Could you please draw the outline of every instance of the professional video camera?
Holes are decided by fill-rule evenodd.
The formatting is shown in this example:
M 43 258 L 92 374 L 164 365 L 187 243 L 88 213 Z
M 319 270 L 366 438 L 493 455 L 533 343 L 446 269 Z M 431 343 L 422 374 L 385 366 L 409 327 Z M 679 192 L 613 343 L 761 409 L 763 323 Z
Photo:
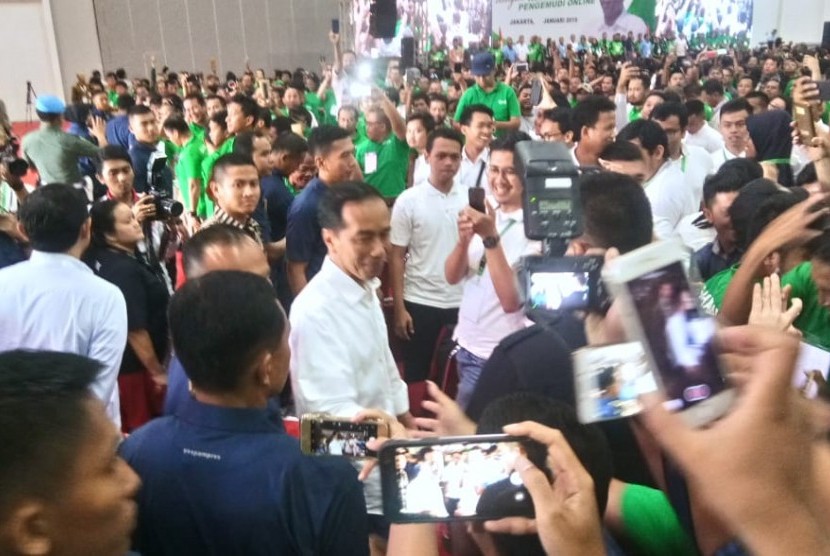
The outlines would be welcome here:
M 515 154 L 517 172 L 522 176 L 524 184 L 523 211 L 526 238 L 544 241 L 544 250 L 542 256 L 528 256 L 521 259 L 526 313 L 530 319 L 554 315 L 562 311 L 607 309 L 608 301 L 601 278 L 603 258 L 595 256 L 565 257 L 567 241 L 582 234 L 582 218 L 579 188 L 580 170 L 574 163 L 565 145 L 549 142 L 525 141 L 517 144 Z
M 183 204 L 174 199 L 172 193 L 172 184 L 166 184 L 164 178 L 164 171 L 166 166 L 167 160 L 166 156 L 160 155 L 154 155 L 155 157 L 152 162 L 150 171 L 148 177 L 148 193 L 153 197 L 155 208 L 155 220 L 166 220 L 172 217 L 180 217 L 184 209 Z
M 5 131 L 0 128 L 0 164 L 6 165 L 11 175 L 21 179 L 29 170 L 29 164 L 23 159 L 18 156 L 19 149 L 19 145 L 16 137 L 6 135 Z

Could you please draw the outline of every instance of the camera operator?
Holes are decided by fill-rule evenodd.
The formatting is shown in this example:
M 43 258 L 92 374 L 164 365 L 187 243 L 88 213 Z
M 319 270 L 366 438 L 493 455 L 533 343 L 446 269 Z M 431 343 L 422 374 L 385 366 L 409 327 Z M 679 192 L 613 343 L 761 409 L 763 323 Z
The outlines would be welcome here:
M 28 163 L 17 156 L 18 150 L 17 140 L 0 127 L 0 214 L 5 212 L 16 213 L 19 205 L 29 193 L 21 178 L 28 172 Z
M 157 159 L 166 157 L 163 144 L 160 140 L 159 125 L 151 108 L 141 105 L 137 105 L 128 110 L 130 132 L 135 136 L 135 142 L 129 150 L 129 154 L 135 174 L 134 185 L 136 191 L 144 193 L 149 191 L 152 177 L 152 168 Z M 158 187 L 165 192 L 172 193 L 173 189 L 173 176 L 166 164 L 161 173 Z
M 51 95 L 41 95 L 37 100 L 35 106 L 38 117 L 42 122 L 39 130 L 27 134 L 23 139 L 22 148 L 26 160 L 39 172 L 41 184 L 57 183 L 74 184 L 83 180 L 77 164 L 80 158 L 97 156 L 99 148 L 89 141 L 63 131 L 65 105 L 58 97 Z M 90 132 L 98 141 L 99 146 L 107 146 L 105 121 L 101 118 L 93 117 Z
M 107 187 L 107 193 L 98 200 L 112 200 L 121 202 L 130 207 L 137 221 L 144 229 L 145 239 L 138 244 L 138 250 L 154 267 L 156 262 L 160 268 L 153 268 L 163 273 L 168 289 L 172 291 L 171 282 L 165 264 L 172 256 L 177 244 L 178 233 L 176 225 L 177 221 L 170 215 L 159 214 L 159 207 L 155 196 L 149 193 L 139 194 L 134 187 L 135 175 L 130 157 L 123 148 L 116 146 L 106 146 L 100 153 L 96 161 L 97 167 L 97 178 Z

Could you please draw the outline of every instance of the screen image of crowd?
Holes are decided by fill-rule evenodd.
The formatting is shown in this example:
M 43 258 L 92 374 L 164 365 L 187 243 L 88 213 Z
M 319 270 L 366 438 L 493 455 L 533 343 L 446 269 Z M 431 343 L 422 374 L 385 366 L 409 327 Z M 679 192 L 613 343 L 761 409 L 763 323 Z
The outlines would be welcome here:
M 629 282 L 628 286 L 647 338 L 667 397 L 678 408 L 707 398 L 723 389 L 725 385 L 720 374 L 713 339 L 716 328 L 715 319 L 699 310 L 686 280 L 684 270 L 679 262 Z
M 327 422 L 313 422 L 312 427 L 312 449 L 315 454 L 320 455 L 345 456 L 358 458 L 367 456 L 366 442 L 371 438 L 367 430 L 352 431 L 338 427 L 326 426 Z
M 642 345 L 638 342 L 628 343 L 596 348 L 577 355 L 578 372 L 589 374 L 588 379 L 579 383 L 589 386 L 584 391 L 579 391 L 581 410 L 584 421 L 592 421 L 632 416 L 642 411 L 642 405 L 639 400 L 639 395 L 657 390 L 657 386 L 653 375 L 650 371 Z
M 536 272 L 530 276 L 531 285 L 528 294 L 531 300 L 531 308 L 547 310 L 571 310 L 585 307 L 588 301 L 589 293 L 589 274 L 585 272 Z
M 396 449 L 396 461 L 398 495 L 401 502 L 401 513 L 435 518 L 484 516 L 489 515 L 511 515 L 510 510 L 528 504 L 529 497 L 514 467 L 517 457 L 524 452 L 519 443 L 515 442 L 497 443 L 471 443 L 402 448 Z

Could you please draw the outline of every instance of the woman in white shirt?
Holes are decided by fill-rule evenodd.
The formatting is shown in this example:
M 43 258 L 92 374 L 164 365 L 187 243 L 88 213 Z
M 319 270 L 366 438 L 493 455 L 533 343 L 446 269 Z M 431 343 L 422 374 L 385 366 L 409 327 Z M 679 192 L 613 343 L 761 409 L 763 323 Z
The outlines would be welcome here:
M 434 121 L 429 113 L 422 113 L 418 112 L 410 115 L 406 121 L 406 137 L 407 143 L 411 149 L 410 162 L 408 173 L 408 187 L 426 184 L 430 174 L 430 168 L 425 158 L 428 134 L 434 129 Z

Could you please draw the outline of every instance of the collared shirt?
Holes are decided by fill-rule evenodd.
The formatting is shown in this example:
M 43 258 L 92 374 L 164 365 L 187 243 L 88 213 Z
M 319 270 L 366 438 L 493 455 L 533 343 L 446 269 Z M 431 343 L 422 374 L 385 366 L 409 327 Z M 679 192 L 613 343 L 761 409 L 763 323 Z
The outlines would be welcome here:
M 427 161 L 425 155 L 421 154 L 414 160 L 414 168 L 412 180 L 412 186 L 427 185 L 431 171 L 431 167 Z
M 512 313 L 506 313 L 502 308 L 497 296 L 486 260 L 486 251 L 481 238 L 477 234 L 472 240 L 468 249 L 468 271 L 463 283 L 463 293 L 455 335 L 458 344 L 477 357 L 487 359 L 500 341 L 510 334 L 526 326 L 526 320 L 521 309 Z M 541 243 L 527 239 L 524 234 L 522 209 L 505 214 L 501 209 L 496 209 L 496 228 L 500 236 L 500 245 L 510 266 L 515 268 L 523 255 L 541 254 Z M 486 262 L 482 271 L 482 261 Z
M 201 227 L 204 228 L 217 224 L 225 224 L 236 228 L 244 232 L 262 246 L 263 241 L 261 227 L 252 217 L 248 217 L 247 221 L 242 223 L 229 215 L 219 207 L 217 207 L 212 217 L 205 222 Z
M 713 173 L 713 162 L 711 156 L 703 149 L 699 147 L 682 144 L 681 149 L 681 155 L 678 159 L 668 161 L 673 165 L 679 169 L 684 176 L 684 179 L 688 189 L 692 192 L 696 203 L 699 206 L 702 199 L 702 194 L 703 184 L 707 176 Z
M 144 554 L 169 555 L 237 554 L 251 555 L 282 554 L 331 554 L 366 555 L 368 528 L 361 488 L 354 471 L 344 459 L 302 456 L 297 440 L 286 435 L 273 421 L 267 409 L 219 407 L 202 403 L 187 397 L 175 415 L 156 419 L 134 432 L 119 448 L 119 452 L 140 477 L 143 484 L 137 496 L 138 524 L 133 537 L 134 549 Z
M 113 145 L 118 145 L 128 150 L 136 140 L 129 128 L 128 116 L 125 114 L 115 116 L 108 121 L 106 125 L 106 136 L 108 144 Z
M 307 263 L 306 276 L 309 281 L 320 269 L 327 252 L 327 249 L 322 239 L 322 232 L 318 215 L 318 208 L 320 200 L 324 194 L 327 186 L 319 177 L 314 177 L 296 198 L 289 209 L 286 232 L 286 261 L 295 262 Z
M 730 267 L 739 263 L 743 255 L 743 251 L 737 248 L 733 249 L 732 253 L 725 253 L 717 238 L 694 253 L 692 260 L 697 266 L 700 273 L 700 277 L 705 281 L 722 271 Z
M 713 166 L 713 172 L 717 172 L 726 161 L 738 158 L 746 158 L 746 152 L 744 151 L 737 155 L 728 150 L 725 146 L 722 147 L 711 155 Z
M 481 152 L 476 160 L 473 160 L 468 156 L 466 148 L 462 148 L 462 155 L 461 164 L 455 178 L 457 182 L 468 188 L 476 187 L 479 174 L 481 175 L 478 185 L 484 188 L 487 195 L 491 195 L 487 168 L 489 164 L 490 149 L 487 147 Z
M 98 277 L 81 261 L 69 255 L 34 251 L 29 260 L 0 270 L 0 351 L 16 349 L 49 350 L 69 352 L 85 356 L 100 362 L 103 367 L 90 389 L 105 404 L 108 415 L 120 429 L 120 409 L 117 377 L 127 339 L 127 311 L 124 297 L 117 287 Z
M 529 50 L 529 46 L 525 43 L 515 43 L 514 47 L 517 56 L 517 60 L 521 62 L 526 62 Z
M 722 108 L 729 100 L 729 99 L 725 97 L 718 105 L 713 108 L 713 112 L 712 116 L 709 121 L 709 125 L 715 129 L 715 130 L 719 130 L 720 122 L 720 112 Z
M 39 130 L 27 134 L 23 139 L 21 147 L 24 157 L 36 167 L 42 184 L 58 183 L 71 184 L 80 182 L 82 177 L 78 168 L 79 157 L 96 157 L 99 151 L 96 145 L 80 137 L 65 132 L 58 128 L 44 123 Z
M 380 285 L 378 278 L 362 284 L 348 275 L 327 257 L 320 270 L 294 300 L 290 315 L 291 378 L 297 413 L 324 412 L 343 417 L 352 417 L 365 408 L 378 408 L 392 415 L 401 415 L 409 410 L 408 390 L 400 375 L 388 344 L 388 333 L 377 291 Z M 379 477 L 374 473 L 366 483 L 366 500 L 369 513 L 382 514 Z
M 693 134 L 689 131 L 686 132 L 684 143 L 689 146 L 697 146 L 702 148 L 711 154 L 715 153 L 724 146 L 723 136 L 710 126 L 705 124 L 697 133 Z
M 444 268 L 446 259 L 454 248 L 458 240 L 457 222 L 459 213 L 468 203 L 467 188 L 455 183 L 448 193 L 444 194 L 428 182 L 425 186 L 407 189 L 398 198 L 392 210 L 390 240 L 393 245 L 408 248 L 408 257 L 405 264 L 404 299 L 410 302 L 438 308 L 456 308 L 461 304 L 462 286 L 447 284 Z
M 654 233 L 660 239 L 669 239 L 677 234 L 677 228 L 683 217 L 697 212 L 698 207 L 695 203 L 692 191 L 686 187 L 683 175 L 678 167 L 666 161 L 654 176 L 644 184 L 644 188 L 651 205 L 654 224 Z

